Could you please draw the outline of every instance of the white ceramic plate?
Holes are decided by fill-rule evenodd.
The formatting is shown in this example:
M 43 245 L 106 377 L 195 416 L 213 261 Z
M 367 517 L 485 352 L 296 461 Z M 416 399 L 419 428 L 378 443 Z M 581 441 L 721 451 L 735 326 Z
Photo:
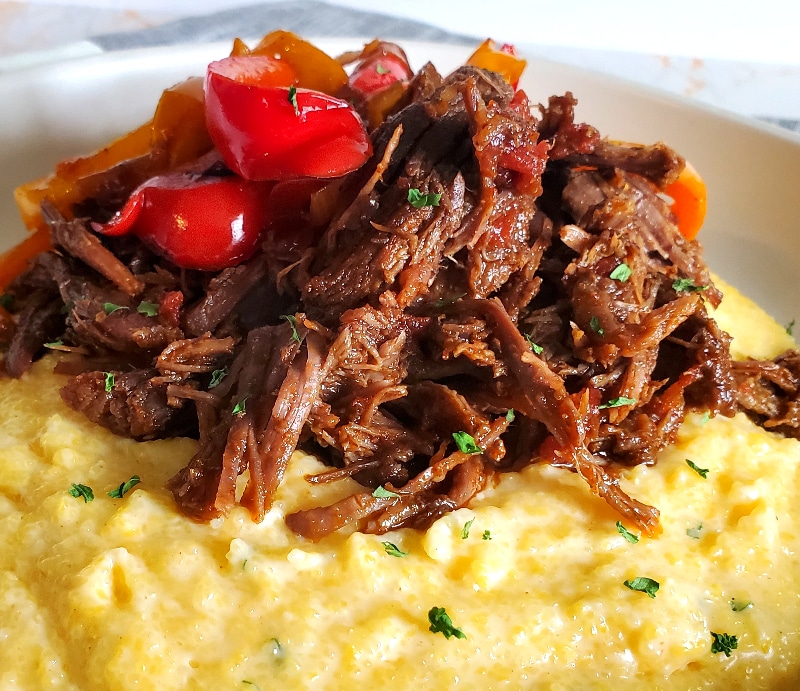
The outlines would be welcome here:
M 662 139 L 690 159 L 706 180 L 709 192 L 709 213 L 701 236 L 711 268 L 759 303 L 783 324 L 800 317 L 800 215 L 796 210 L 800 187 L 800 137 L 738 118 L 660 92 L 560 64 L 533 59 L 529 64 L 521 84 L 533 101 L 546 102 L 547 96 L 571 90 L 579 100 L 577 118 L 594 125 L 609 138 L 650 143 Z M 150 118 L 161 90 L 191 75 L 202 75 L 207 62 L 227 55 L 230 44 L 208 44 L 119 52 L 0 74 L 0 248 L 7 247 L 25 236 L 12 199 L 13 187 L 49 172 L 58 160 L 90 151 Z M 407 43 L 405 47 L 415 69 L 430 59 L 443 73 L 459 65 L 472 52 L 468 48 Z M 318 40 L 316 44 L 333 55 L 362 45 L 361 39 Z

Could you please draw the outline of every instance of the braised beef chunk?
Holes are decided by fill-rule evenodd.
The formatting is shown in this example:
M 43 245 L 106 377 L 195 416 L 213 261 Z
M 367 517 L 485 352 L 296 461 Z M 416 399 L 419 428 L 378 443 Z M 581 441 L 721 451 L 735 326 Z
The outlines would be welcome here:
M 789 437 L 800 439 L 800 352 L 790 349 L 772 360 L 762 361 L 750 360 L 733 363 L 733 375 L 736 382 L 735 396 L 737 404 L 755 421 L 767 429 Z
M 311 201 L 308 217 L 289 233 L 268 233 L 260 252 L 243 264 L 214 273 L 180 270 L 131 238 L 101 238 L 92 231 L 94 218 L 66 220 L 47 202 L 43 207 L 55 250 L 41 255 L 10 287 L 15 323 L 4 329 L 6 372 L 20 377 L 50 341 L 61 341 L 57 370 L 70 376 L 61 393 L 67 404 L 115 433 L 141 440 L 192 432 L 200 438 L 197 454 L 168 483 L 182 512 L 201 521 L 225 514 L 239 502 L 259 521 L 269 509 L 295 448 L 311 449 L 328 467 L 307 480 L 315 484 L 354 479 L 362 489 L 334 503 L 289 514 L 290 529 L 314 541 L 346 526 L 379 534 L 401 526 L 424 527 L 489 487 L 498 474 L 541 461 L 576 472 L 594 493 L 649 535 L 659 532 L 658 510 L 625 494 L 616 478 L 619 467 L 655 462 L 690 410 L 729 416 L 742 409 L 767 429 L 800 438 L 800 354 L 791 351 L 770 362 L 731 362 L 728 339 L 705 309 L 721 300 L 697 243 L 683 238 L 663 193 L 685 166 L 682 158 L 664 144 L 633 145 L 608 142 L 591 126 L 576 121 L 573 94 L 552 97 L 535 116 L 523 92 L 514 92 L 497 74 L 466 66 L 443 78 L 428 64 L 415 77 L 393 114 L 371 132 L 374 154 L 364 167 L 331 184 Z M 84 203 L 78 212 L 108 214 L 101 204 Z M 237 500 L 237 478 L 247 471 L 246 489 Z

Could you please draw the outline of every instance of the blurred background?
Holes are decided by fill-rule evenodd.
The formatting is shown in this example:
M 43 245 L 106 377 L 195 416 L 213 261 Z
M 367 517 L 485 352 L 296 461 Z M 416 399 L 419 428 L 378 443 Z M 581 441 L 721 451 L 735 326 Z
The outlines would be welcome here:
M 800 131 L 800 3 L 764 0 L 756 4 L 737 0 L 673 0 L 668 3 L 576 0 L 561 2 L 526 0 L 407 0 L 381 3 L 374 0 L 299 0 L 295 2 L 255 0 L 0 0 L 0 72 L 38 63 L 130 47 L 231 38 L 233 34 L 256 37 L 279 24 L 311 36 L 377 35 L 385 38 L 418 39 L 463 43 L 489 37 L 514 44 L 524 53 L 611 74 L 668 91 L 739 114 L 774 122 Z

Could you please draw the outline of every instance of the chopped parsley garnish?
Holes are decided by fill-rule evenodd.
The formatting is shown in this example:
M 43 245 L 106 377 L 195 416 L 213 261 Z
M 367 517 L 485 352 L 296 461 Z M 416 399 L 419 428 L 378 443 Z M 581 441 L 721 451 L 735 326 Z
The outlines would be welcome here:
M 107 493 L 110 498 L 121 498 L 135 486 L 141 482 L 139 475 L 133 475 L 130 479 L 122 483 L 116 488 Z
M 692 528 L 688 528 L 686 531 L 686 535 L 694 539 L 700 539 L 702 533 L 703 527 L 703 523 L 699 523 L 696 527 Z
M 379 486 L 372 492 L 372 496 L 378 498 L 398 498 L 400 495 L 394 492 L 387 490 L 384 486 Z
M 515 412 L 513 409 L 509 409 L 505 415 L 505 419 L 510 423 L 514 421 L 515 419 Z
M 246 401 L 249 396 L 246 396 L 238 402 L 237 402 L 231 412 L 235 416 L 241 416 L 245 414 L 246 410 Z
M 529 334 L 524 334 L 525 338 L 533 352 L 538 355 L 541 355 L 543 351 L 543 347 L 534 342 L 532 338 Z
M 672 288 L 677 292 L 701 292 L 707 290 L 709 286 L 707 285 L 696 285 L 692 279 L 688 278 L 678 278 L 673 281 Z
M 461 539 L 464 540 L 468 538 L 471 527 L 476 519 L 473 517 L 464 524 L 461 531 Z
M 0 305 L 3 309 L 10 310 L 14 303 L 14 296 L 8 293 L 3 293 L 5 294 L 0 295 Z
M 293 106 L 295 116 L 299 116 L 300 112 L 297 100 L 297 90 L 295 86 L 290 86 L 288 92 L 288 99 L 289 103 Z
M 244 684 L 250 686 L 254 688 L 258 691 L 261 691 L 260 688 L 255 682 L 245 679 L 246 680 L 242 680 L 242 684 Z
M 280 319 L 286 320 L 289 324 L 291 329 L 292 335 L 292 340 L 298 343 L 300 343 L 302 339 L 301 339 L 297 330 L 297 321 L 295 315 L 280 315 Z
M 638 401 L 627 397 L 621 396 L 609 400 L 607 403 L 600 404 L 598 407 L 599 409 L 603 409 L 619 407 L 627 405 L 633 405 Z
M 227 368 L 221 368 L 213 371 L 211 377 L 208 387 L 208 389 L 212 389 L 219 385 L 224 378 L 227 374 Z
M 154 317 L 158 315 L 159 305 L 155 303 L 145 301 L 141 301 L 137 309 L 137 312 L 146 316 L 150 317 Z
M 712 640 L 711 651 L 712 655 L 723 651 L 728 658 L 731 654 L 731 651 L 738 648 L 738 636 L 725 633 L 721 633 L 711 632 Z
M 704 426 L 709 422 L 711 418 L 710 414 L 707 410 L 703 415 L 700 420 L 700 426 Z
M 598 334 L 599 336 L 603 336 L 605 332 L 601 325 L 598 317 L 596 316 L 591 317 L 589 325 L 591 330 Z
M 376 65 L 376 72 L 381 75 L 390 73 L 389 69 L 385 68 L 381 62 L 377 62 Z
M 459 450 L 463 453 L 472 455 L 473 454 L 479 454 L 483 452 L 481 448 L 477 444 L 474 438 L 466 432 L 463 431 L 453 432 L 453 437 Z
M 486 531 L 485 529 L 482 535 L 482 539 L 485 541 L 492 540 L 491 531 L 487 529 Z
M 625 263 L 621 263 L 610 273 L 609 277 L 614 280 L 617 280 L 621 282 L 627 282 L 632 274 L 630 267 Z
M 434 207 L 438 207 L 441 199 L 442 194 L 432 193 L 423 194 L 419 189 L 414 188 L 410 188 L 408 192 L 407 199 L 408 201 L 414 208 L 419 209 L 430 206 Z
M 737 601 L 734 597 L 729 602 L 730 609 L 734 612 L 740 612 L 745 610 L 754 606 L 752 601 Z
M 303 340 L 297 332 L 297 318 L 292 314 L 282 314 L 280 319 L 285 319 L 289 324 L 292 330 L 292 339 L 295 343 L 299 343 Z
M 686 461 L 687 465 L 699 475 L 705 479 L 708 474 L 710 469 L 699 468 L 694 462 L 687 458 Z
M 646 593 L 652 600 L 656 595 L 661 585 L 656 581 L 650 578 L 640 576 L 633 579 L 624 581 L 625 586 L 632 590 Z
M 409 552 L 401 550 L 398 546 L 391 542 L 386 541 L 381 543 L 385 551 L 388 555 L 400 558 L 408 556 Z
M 283 656 L 284 653 L 282 644 L 280 642 L 277 638 L 273 637 L 270 641 L 272 645 L 272 652 L 274 656 L 279 657 Z
M 454 625 L 450 617 L 444 608 L 440 607 L 432 607 L 428 613 L 428 618 L 430 625 L 429 630 L 434 633 L 442 633 L 448 639 L 452 637 L 460 639 L 466 639 L 466 636 L 462 630 Z
M 786 325 L 785 330 L 788 335 L 793 335 L 793 329 L 796 323 L 796 319 L 793 319 Z
M 106 314 L 111 314 L 117 311 L 122 310 L 128 309 L 127 307 L 110 302 L 105 302 L 103 305 L 103 309 Z
M 105 392 L 111 392 L 114 386 L 115 382 L 115 376 L 113 372 L 104 372 L 104 386 Z
M 45 348 L 56 349 L 64 345 L 62 340 L 57 340 L 55 341 L 42 344 Z
M 68 492 L 72 497 L 79 498 L 83 498 L 85 504 L 94 500 L 94 494 L 92 488 L 86 485 L 76 483 L 72 483 Z
M 638 543 L 639 537 L 625 528 L 621 521 L 617 521 L 616 526 L 618 531 L 628 542 L 633 544 Z

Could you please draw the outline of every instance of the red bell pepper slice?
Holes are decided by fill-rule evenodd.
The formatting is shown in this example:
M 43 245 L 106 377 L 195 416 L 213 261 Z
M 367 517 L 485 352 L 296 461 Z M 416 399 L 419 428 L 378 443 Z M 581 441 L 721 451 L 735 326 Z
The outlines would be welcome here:
M 206 121 L 210 135 L 226 164 L 236 173 L 249 180 L 284 180 L 301 177 L 333 178 L 341 176 L 361 166 L 371 155 L 371 144 L 363 123 L 351 105 L 345 101 L 319 92 L 276 83 L 278 74 L 268 63 L 286 64 L 264 56 L 248 56 L 227 58 L 209 65 L 206 80 Z
M 350 87 L 366 96 L 370 96 L 387 88 L 396 82 L 408 82 L 413 75 L 404 51 L 394 43 L 378 41 L 366 47 L 362 58 L 353 71 L 349 80 Z
M 153 178 L 135 190 L 121 211 L 106 224 L 93 223 L 94 231 L 113 236 L 133 233 L 158 254 L 182 268 L 212 271 L 235 265 L 249 258 L 256 250 L 263 232 L 269 225 L 271 218 L 269 194 L 273 184 L 248 181 L 235 176 L 219 177 L 210 176 L 202 177 L 189 173 L 175 173 Z

